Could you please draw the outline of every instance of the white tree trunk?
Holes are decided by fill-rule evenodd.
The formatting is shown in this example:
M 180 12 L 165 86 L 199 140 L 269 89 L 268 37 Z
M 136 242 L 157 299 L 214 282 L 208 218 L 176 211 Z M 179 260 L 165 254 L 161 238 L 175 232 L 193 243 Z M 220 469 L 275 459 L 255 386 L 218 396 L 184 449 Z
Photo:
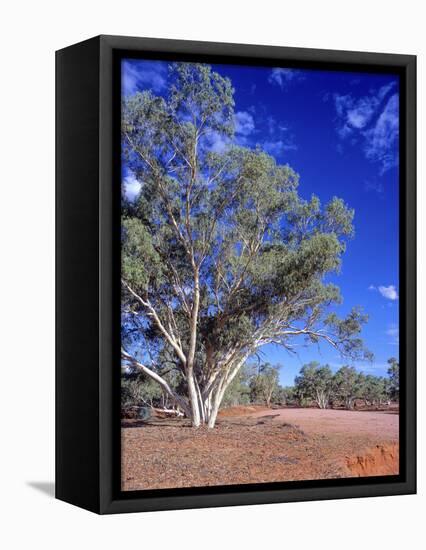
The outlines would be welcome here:
M 201 425 L 207 425 L 208 428 L 214 428 L 216 423 L 217 417 L 225 392 L 234 376 L 228 377 L 225 372 L 218 380 L 216 384 L 212 387 L 208 395 L 203 398 L 202 393 L 198 387 L 198 385 L 194 378 L 188 378 L 188 397 L 190 401 L 191 421 L 193 427 L 198 427 Z
M 230 365 L 226 371 L 225 370 L 223 374 L 218 383 L 216 391 L 212 393 L 210 397 L 211 401 L 211 409 L 208 418 L 207 424 L 209 428 L 214 428 L 216 421 L 218 412 L 223 399 L 225 393 L 227 389 L 245 361 L 246 357 L 242 358 L 234 365 Z
M 207 424 L 209 428 L 214 428 L 219 410 L 225 391 L 229 384 L 229 383 L 222 382 L 217 390 L 211 397 L 211 407 L 209 415 Z
M 193 373 L 192 371 L 187 371 L 188 398 L 190 403 L 191 417 L 192 427 L 199 427 L 201 423 L 200 404 L 197 391 Z
M 317 390 L 316 395 L 316 401 L 320 409 L 324 409 L 328 408 L 329 396 L 326 392 Z

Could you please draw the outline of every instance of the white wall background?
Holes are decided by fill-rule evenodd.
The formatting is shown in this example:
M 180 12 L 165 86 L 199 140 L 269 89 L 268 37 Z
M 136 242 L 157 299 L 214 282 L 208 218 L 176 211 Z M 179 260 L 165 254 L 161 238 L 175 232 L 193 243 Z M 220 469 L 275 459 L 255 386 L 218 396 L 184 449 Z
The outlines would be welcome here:
M 425 266 L 425 192 L 423 187 L 425 136 L 423 99 L 426 93 L 424 67 L 425 45 L 422 3 L 414 0 L 298 1 L 256 0 L 169 0 L 147 1 L 118 0 L 18 1 L 3 3 L 0 24 L 1 57 L 0 118 L 2 160 L 0 166 L 1 309 L 1 366 L 0 499 L 3 548 L 112 548 L 154 547 L 179 549 L 212 548 L 220 544 L 224 548 L 343 548 L 347 550 L 365 548 L 419 548 L 424 528 L 424 467 L 419 471 L 419 496 L 398 497 L 258 506 L 99 517 L 53 499 L 32 484 L 52 482 L 54 474 L 54 50 L 101 33 L 142 36 L 417 54 L 419 74 L 418 92 L 419 210 L 419 274 Z M 419 455 L 425 460 L 425 398 L 419 401 Z M 425 328 L 425 290 L 419 278 L 419 326 Z M 424 347 L 420 338 L 419 361 L 419 392 L 424 396 Z

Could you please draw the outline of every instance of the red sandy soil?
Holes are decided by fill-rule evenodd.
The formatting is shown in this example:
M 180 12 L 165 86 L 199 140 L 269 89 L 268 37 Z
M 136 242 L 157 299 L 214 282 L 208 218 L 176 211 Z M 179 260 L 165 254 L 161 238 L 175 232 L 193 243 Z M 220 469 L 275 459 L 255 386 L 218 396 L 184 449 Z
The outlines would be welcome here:
M 346 434 L 349 432 L 355 434 L 369 435 L 380 440 L 383 435 L 390 440 L 398 440 L 399 424 L 399 415 L 394 411 L 354 411 L 327 409 L 324 410 L 312 408 L 286 408 L 284 409 L 271 410 L 269 414 L 279 415 L 273 420 L 278 421 L 283 421 L 297 425 L 309 434 Z M 254 416 L 262 416 L 265 412 L 255 412 Z
M 369 449 L 365 454 L 346 458 L 346 466 L 353 476 L 358 477 L 363 477 L 373 475 L 394 475 L 398 473 L 399 453 L 399 443 L 387 443 L 382 445 L 377 445 L 373 448 Z
M 236 406 L 225 408 L 219 411 L 218 415 L 219 419 L 224 418 L 244 416 L 250 415 L 253 413 L 261 412 L 266 410 L 270 412 L 270 409 L 263 405 L 251 405 L 249 406 Z
M 122 424 L 122 489 L 129 490 L 236 484 L 397 474 L 399 461 L 398 432 L 399 416 L 389 411 L 354 411 L 307 409 L 260 409 L 256 407 L 239 407 L 222 411 L 216 426 L 212 431 L 205 428 L 194 429 L 183 419 L 152 420 L 146 423 L 126 419 Z

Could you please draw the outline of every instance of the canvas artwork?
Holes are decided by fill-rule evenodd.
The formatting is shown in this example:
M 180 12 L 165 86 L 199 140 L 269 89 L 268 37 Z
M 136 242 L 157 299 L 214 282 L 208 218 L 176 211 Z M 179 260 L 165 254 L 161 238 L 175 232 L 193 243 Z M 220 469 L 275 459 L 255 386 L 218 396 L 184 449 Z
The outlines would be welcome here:
M 121 67 L 121 491 L 240 485 L 399 475 L 399 126 L 400 83 L 397 73 L 312 69 L 300 67 L 225 64 L 122 57 Z

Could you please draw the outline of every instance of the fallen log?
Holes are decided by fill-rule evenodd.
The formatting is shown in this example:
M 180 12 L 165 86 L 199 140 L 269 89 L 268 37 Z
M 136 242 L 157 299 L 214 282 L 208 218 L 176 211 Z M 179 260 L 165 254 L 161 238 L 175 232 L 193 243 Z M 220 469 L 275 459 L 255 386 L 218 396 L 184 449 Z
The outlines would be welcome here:
M 180 411 L 175 409 L 159 408 L 153 407 L 152 409 L 155 415 L 167 417 L 170 416 L 182 417 L 184 416 L 183 412 Z

